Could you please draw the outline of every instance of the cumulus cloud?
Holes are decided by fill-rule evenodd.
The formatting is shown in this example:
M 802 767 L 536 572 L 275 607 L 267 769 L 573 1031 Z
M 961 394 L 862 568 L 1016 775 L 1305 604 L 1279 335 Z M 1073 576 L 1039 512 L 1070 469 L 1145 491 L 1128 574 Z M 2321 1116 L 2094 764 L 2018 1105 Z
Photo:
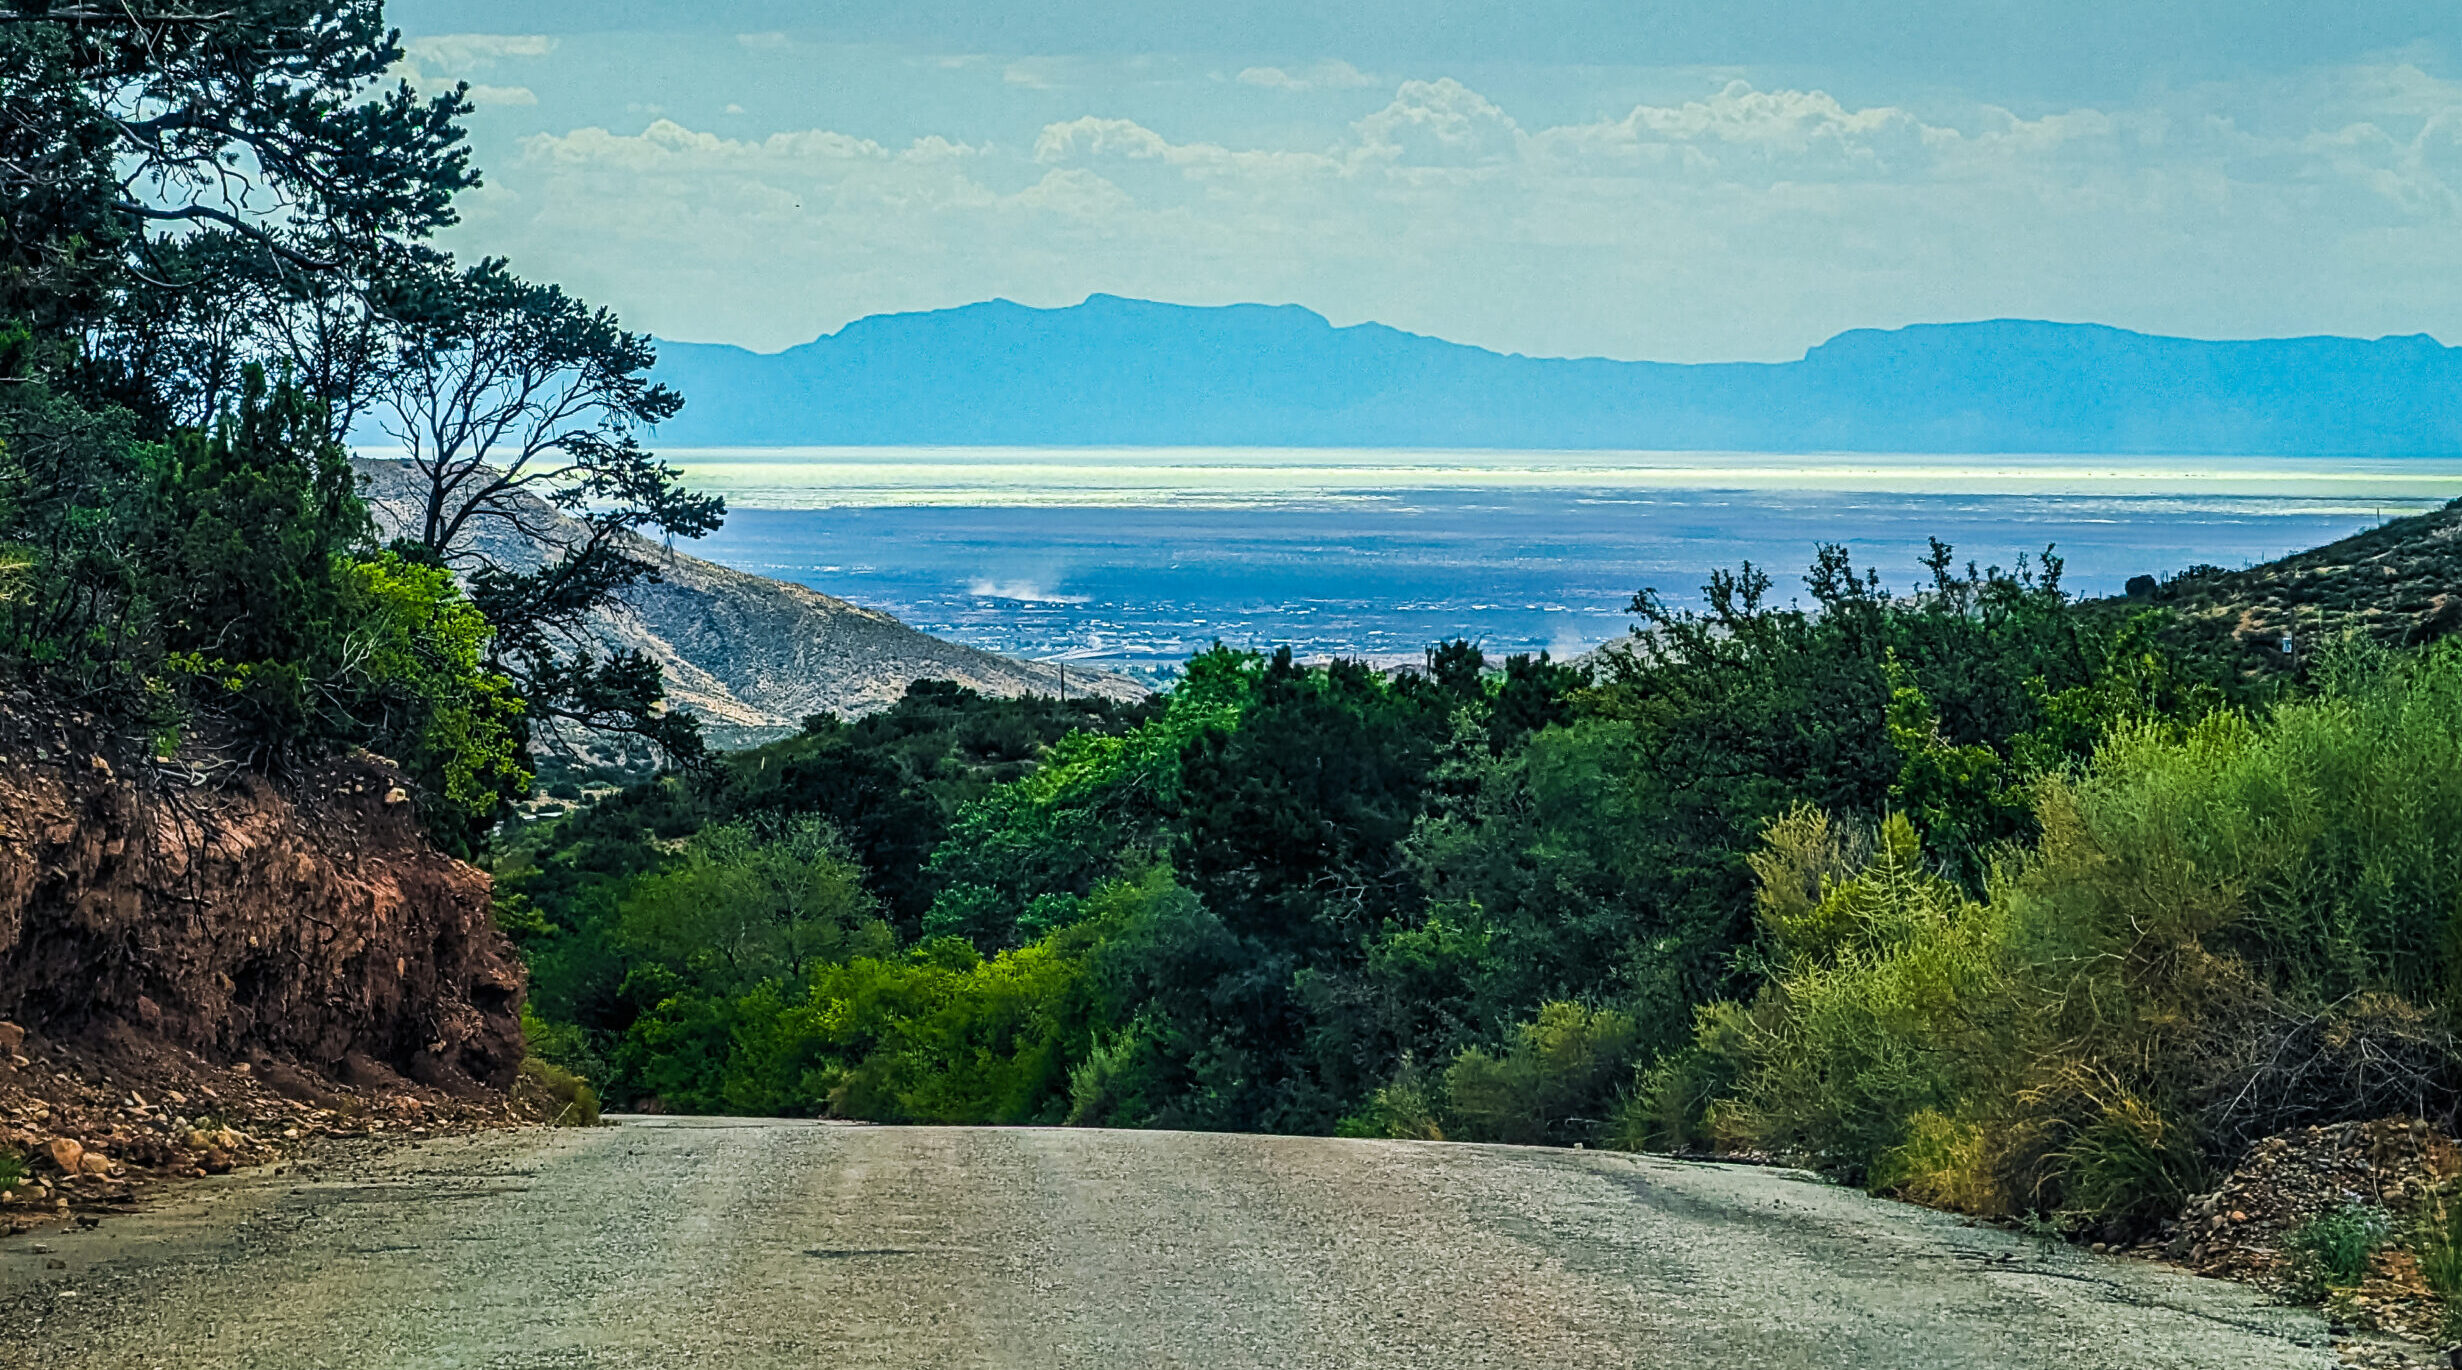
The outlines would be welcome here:
M 1282 146 L 1175 135 L 1156 122 L 1092 113 L 990 138 L 923 137 L 894 144 L 823 128 L 734 140 L 663 118 L 630 135 L 595 127 L 529 139 L 515 165 L 496 166 L 464 232 L 626 306 L 641 323 L 671 334 L 783 345 L 863 314 L 1006 295 L 1048 305 L 1100 290 L 1193 302 L 1294 298 L 1344 319 L 1367 318 L 1522 351 L 1670 357 L 1786 356 L 1843 327 L 2008 314 L 2077 318 L 2208 334 L 2462 328 L 2462 88 L 2401 64 L 2287 76 L 2274 86 L 2198 88 L 2123 108 L 2016 113 L 1986 106 L 1925 111 L 1737 81 L 1593 120 L 1530 124 L 1458 79 L 1402 81 L 1350 123 Z
M 1355 126 L 1361 148 L 1369 154 L 1404 164 L 1428 166 L 1468 166 L 1503 163 L 1522 153 L 1523 135 L 1514 120 L 1495 104 L 1451 78 L 1403 83 L 1392 102 Z

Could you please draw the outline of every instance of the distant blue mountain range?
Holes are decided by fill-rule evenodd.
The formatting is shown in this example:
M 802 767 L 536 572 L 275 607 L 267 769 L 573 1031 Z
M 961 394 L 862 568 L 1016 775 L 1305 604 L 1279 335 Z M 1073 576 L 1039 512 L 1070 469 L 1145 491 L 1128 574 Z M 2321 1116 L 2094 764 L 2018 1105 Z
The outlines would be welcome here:
M 2462 455 L 2462 352 L 2424 336 L 2361 340 L 2329 337 L 2221 342 L 2155 337 L 2097 325 L 1996 321 L 1846 332 L 1790 363 L 1677 364 L 1511 356 L 1371 324 L 1341 327 L 1300 306 L 1187 307 L 1097 295 L 1074 307 L 1038 310 L 1002 300 L 938 311 L 870 317 L 776 355 L 713 344 L 661 343 L 658 375 L 687 394 L 688 407 L 657 434 L 659 445 L 1173 445 L 2126 454 Z

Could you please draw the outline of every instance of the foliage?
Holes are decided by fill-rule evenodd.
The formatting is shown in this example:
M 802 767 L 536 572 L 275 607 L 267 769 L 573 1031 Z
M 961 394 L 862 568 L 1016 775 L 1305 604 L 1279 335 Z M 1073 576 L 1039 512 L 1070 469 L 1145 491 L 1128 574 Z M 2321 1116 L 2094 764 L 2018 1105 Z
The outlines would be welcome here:
M 1388 1082 L 1371 1094 L 1363 1107 L 1336 1126 L 1339 1135 L 1542 1145 L 1593 1143 L 1616 1137 L 1638 1054 L 1639 1037 L 1632 1019 L 1624 1013 L 1566 1002 L 1542 1004 L 1533 1020 L 1515 1025 L 1502 1049 L 1464 1048 L 1441 1072 L 1425 1071 L 1407 1057 Z
M 617 938 L 637 966 L 648 966 L 713 993 L 733 993 L 767 980 L 794 979 L 823 962 L 888 951 L 890 942 L 840 836 L 823 820 L 809 817 L 774 825 L 724 824 L 704 829 L 690 841 L 680 860 L 635 882 L 618 905 Z
M 1817 811 L 1801 807 L 1770 826 L 1754 864 L 1762 879 L 1758 910 L 1782 960 L 1739 1043 L 1750 1064 L 1712 1114 L 1715 1128 L 1760 1147 L 1813 1154 L 1844 1174 L 1888 1185 L 1907 1158 L 1898 1155 L 1915 1115 L 1949 1107 L 1959 1095 L 1961 1046 L 1982 1029 L 1978 1007 L 1996 996 L 1999 931 L 1993 912 L 1932 871 L 1912 822 L 1899 813 L 1886 819 L 1860 865 L 1849 865 L 1854 845 Z
M 586 1081 L 605 1082 L 610 1076 L 609 1062 L 596 1049 L 586 1033 L 574 1025 L 549 1021 L 538 1016 L 533 1005 L 525 1000 L 520 1009 L 520 1021 L 529 1055 Z
M 1631 1078 L 1638 1041 L 1632 1018 L 1614 1010 L 1593 1010 L 1568 1002 L 1542 1004 L 1534 1021 L 1517 1026 L 1505 1051 L 1467 1048 L 1444 1073 L 1445 1114 L 1454 1122 L 1453 1135 L 1462 1139 L 1533 1144 L 1557 1144 L 1597 1138 Z
M 1405 1056 L 1389 1080 L 1372 1093 L 1361 1108 L 1336 1124 L 1337 1136 L 1429 1141 L 1448 1140 L 1442 1115 L 1444 1107 L 1444 1079 L 1422 1068 L 1414 1058 Z
M 2187 728 L 2152 721 L 2120 727 L 2084 770 L 2037 784 L 2038 842 L 2010 859 L 1980 901 L 1928 870 L 1912 822 L 1894 814 L 1860 859 L 1826 816 L 1805 810 L 1772 825 L 1756 858 L 1763 923 L 1781 960 L 1735 1032 L 1703 1033 L 1696 1048 L 1732 1059 L 1737 1082 L 1707 1113 L 1731 1141 L 1803 1153 L 1867 1183 L 1982 1213 L 2055 1212 L 2120 1233 L 2146 1230 L 2255 1139 L 2295 1126 L 2404 1112 L 2445 1117 L 2458 1090 L 2450 1024 L 2462 872 L 2462 651 L 2444 645 L 2406 658 L 2360 650 L 2332 664 L 2319 697 L 2283 703 L 2264 719 L 2223 711 Z
M 492 821 L 502 800 L 526 793 L 530 778 L 523 765 L 519 729 L 526 707 L 509 680 L 487 668 L 482 657 L 492 627 L 460 594 L 450 576 L 439 569 L 413 565 L 385 552 L 344 567 L 344 620 L 351 626 L 343 645 L 354 666 L 347 680 L 353 712 L 376 721 L 369 741 L 418 775 L 432 777 L 440 796 L 475 823 Z
M 279 769 L 341 747 L 361 746 L 400 759 L 431 801 L 428 812 L 442 834 L 465 846 L 529 780 L 518 750 L 523 704 L 482 661 L 491 631 L 448 575 L 367 551 L 369 524 L 343 453 L 324 430 L 324 411 L 305 394 L 248 370 L 233 408 L 208 431 L 181 429 L 160 443 L 33 442 L 25 448 L 67 465 L 8 469 L 19 488 L 50 492 L 8 501 L 7 541 L 31 552 L 0 610 L 0 642 L 15 669 L 161 733 L 187 724 L 231 743 L 260 768 Z
M 656 356 L 647 339 L 555 287 L 522 281 L 498 258 L 460 269 L 441 261 L 388 280 L 379 306 L 395 334 L 398 362 L 378 380 L 379 403 L 408 457 L 417 506 L 400 545 L 406 553 L 468 575 L 474 599 L 497 629 L 489 665 L 517 679 L 535 718 L 644 738 L 673 758 L 698 759 L 701 744 L 692 718 L 657 708 L 663 686 L 654 662 L 636 652 L 602 657 L 583 644 L 586 617 L 632 585 L 658 578 L 643 534 L 698 538 L 723 521 L 723 501 L 685 489 L 678 471 L 641 447 L 637 431 L 674 416 L 682 396 L 646 378 Z M 547 545 L 538 559 L 508 560 L 485 535 L 492 531 Z
M 2391 1242 L 2393 1222 L 2383 1209 L 2351 1203 L 2313 1219 L 2286 1235 L 2284 1247 L 2316 1295 L 2357 1285 L 2366 1277 L 2375 1254 Z
M 970 946 L 989 985 L 1034 984 L 1065 1033 L 1003 1037 L 1021 1051 L 1057 1051 L 1029 1114 L 1102 1124 L 1578 1140 L 1664 1136 L 1691 1146 L 1782 1126 L 1807 1139 L 1852 1121 L 1851 1166 L 1876 1173 L 1907 1140 L 1903 1115 L 1955 1099 L 1957 1050 L 1902 1041 L 1914 1029 L 1990 1036 L 2004 1014 L 1985 1008 L 2003 912 L 1983 895 L 1990 865 L 2035 835 L 2035 788 L 2074 773 L 2106 730 L 2210 703 L 2195 671 L 2148 647 L 2141 626 L 2080 609 L 2058 589 L 2058 568 L 1954 573 L 1936 545 L 1929 590 L 1899 598 L 1828 549 L 1806 579 L 1817 608 L 1766 604 L 1767 578 L 1750 569 L 1712 582 L 1708 615 L 1671 614 L 1643 596 L 1644 629 L 1597 674 L 1533 658 L 1491 667 L 1468 643 L 1441 646 L 1413 673 L 1212 649 L 1150 713 L 1075 719 L 919 693 L 876 722 L 825 725 L 731 763 L 712 781 L 673 779 L 585 809 L 501 865 L 502 890 L 537 975 L 541 1011 L 624 1048 L 617 1087 L 676 1100 L 772 1097 L 811 1109 L 914 1094 L 743 1084 L 768 1024 L 801 1012 L 813 975 L 765 970 L 776 989 L 716 985 L 618 935 L 634 891 L 661 888 L 710 830 L 761 816 L 824 815 L 845 835 L 902 946 Z M 1800 907 L 1752 912 L 1758 833 L 1798 834 Z M 822 963 L 875 966 L 849 1001 L 890 1003 L 932 977 L 871 950 Z M 1776 976 L 1826 1024 L 1803 1032 L 1769 1006 L 1716 1007 Z M 963 783 L 926 776 L 960 733 L 978 739 Z M 1932 995 L 1947 980 L 1972 993 L 1976 1022 Z M 821 1054 L 843 1073 L 874 1049 L 837 1042 Z M 1784 1040 L 1800 1060 L 1792 1075 L 1758 1055 Z M 1023 974 L 1067 946 L 1071 974 Z M 1864 871 L 1873 834 L 1888 839 L 1882 866 Z
M 464 91 L 422 96 L 396 75 L 403 53 L 376 0 L 242 0 L 205 8 L 146 0 L 103 6 L 6 1 L 0 13 L 0 392 L 0 670 L 170 744 L 183 733 L 244 764 L 271 771 L 355 745 L 404 759 L 439 837 L 457 852 L 475 852 L 505 799 L 527 790 L 532 731 L 550 721 L 651 730 L 685 747 L 690 726 L 654 716 L 660 679 L 646 659 L 595 659 L 545 642 L 644 570 L 637 560 L 579 548 L 533 573 L 455 561 L 449 539 L 381 555 L 342 440 L 376 401 L 449 377 L 476 425 L 513 432 L 504 378 L 588 379 L 557 404 L 595 418 L 531 434 L 524 456 L 551 464 L 557 496 L 602 543 L 640 526 L 693 536 L 720 514 L 631 441 L 630 427 L 673 413 L 677 398 L 640 380 L 647 349 L 608 317 L 487 263 L 463 272 L 427 240 L 455 220 L 454 197 L 478 182 L 463 144 Z M 456 466 L 454 488 L 480 503 L 539 474 Z M 488 334 L 486 370 L 453 369 L 478 316 L 514 321 Z
M 983 959 L 955 938 L 923 942 L 903 957 L 864 957 L 821 965 L 798 986 L 769 981 L 733 998 L 686 990 L 663 998 L 634 1023 L 618 1049 L 618 1068 L 667 1106 L 693 1111 L 852 1117 L 894 1122 L 1058 1122 L 1067 1110 L 1070 1058 L 1081 1055 L 1091 1030 L 1078 946 L 1043 943 Z
M 1662 1054 L 1640 1071 L 1606 1138 L 1608 1144 L 1631 1150 L 1694 1153 L 1714 1151 L 1720 1142 L 1710 1123 L 1711 1107 L 1733 1091 L 1747 1060 L 1745 1042 L 1752 1025 L 1749 1013 L 1732 1001 L 1714 1001 L 1696 1009 L 1693 1041 Z
M 625 905 L 637 887 L 690 862 L 693 834 L 723 826 L 755 838 L 825 824 L 839 836 L 839 857 L 858 873 L 874 912 L 900 940 L 914 939 L 940 882 L 926 864 L 958 813 L 999 785 L 1033 773 L 1074 728 L 1096 737 L 1127 727 L 1137 713 L 1099 700 L 989 699 L 946 682 L 921 681 L 893 707 L 852 722 L 818 715 L 797 736 L 722 758 L 707 770 L 646 781 L 513 838 L 496 858 L 498 923 L 514 936 L 530 966 L 533 1001 L 546 1020 L 571 1026 L 604 1054 L 644 1007 L 642 986 L 625 987 L 645 952 L 624 934 Z M 621 1098 L 630 1087 L 615 1076 L 594 1076 Z
M 452 196 L 475 183 L 458 121 L 470 108 L 461 89 L 426 98 L 389 76 L 403 56 L 376 0 L 245 0 L 208 9 L 150 0 L 101 7 L 12 0 L 0 34 L 0 87 L 14 116 L 0 125 L 0 319 L 19 319 L 48 336 L 88 334 L 100 362 L 164 405 L 157 415 L 170 421 L 184 398 L 187 425 L 209 422 L 228 402 L 212 388 L 246 363 L 297 360 L 276 350 L 298 333 L 259 325 L 247 308 L 220 315 L 184 288 L 201 285 L 214 294 L 246 285 L 353 277 L 453 221 Z M 226 265 L 255 264 L 257 272 L 192 272 L 162 258 L 210 242 Z M 160 329 L 174 303 L 190 329 Z
M 2439 1194 L 2423 1206 L 2405 1243 L 2415 1254 L 2417 1268 L 2428 1289 L 2448 1305 L 2447 1324 L 2454 1322 L 2457 1306 L 2462 1306 L 2462 1204 L 2456 1204 L 2450 1194 Z
M 600 1120 L 600 1099 L 587 1081 L 570 1071 L 533 1055 L 520 1064 L 511 1094 L 515 1102 L 529 1105 L 552 1126 L 597 1126 Z

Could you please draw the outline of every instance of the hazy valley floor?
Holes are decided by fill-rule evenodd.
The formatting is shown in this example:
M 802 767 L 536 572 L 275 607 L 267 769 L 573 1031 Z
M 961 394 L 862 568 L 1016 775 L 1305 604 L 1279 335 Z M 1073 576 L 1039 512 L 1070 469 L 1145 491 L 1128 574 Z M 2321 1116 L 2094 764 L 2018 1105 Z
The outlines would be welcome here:
M 71 1367 L 1096 1366 L 2277 1367 L 2333 1364 L 2323 1323 L 2243 1288 L 2061 1248 L 1785 1174 L 1593 1152 L 1173 1133 L 856 1127 L 662 1118 L 602 1129 L 442 1140 L 300 1174 L 235 1176 L 99 1230 L 0 1245 L 0 1364 Z

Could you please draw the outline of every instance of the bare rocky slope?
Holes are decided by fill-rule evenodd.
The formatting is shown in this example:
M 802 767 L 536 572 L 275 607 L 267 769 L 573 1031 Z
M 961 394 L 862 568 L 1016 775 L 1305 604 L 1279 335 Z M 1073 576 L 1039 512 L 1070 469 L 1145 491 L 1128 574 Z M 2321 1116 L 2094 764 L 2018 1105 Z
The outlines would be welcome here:
M 662 665 L 672 703 L 700 715 L 715 740 L 728 745 L 750 744 L 794 731 L 806 716 L 823 713 L 851 716 L 888 706 L 916 679 L 947 679 L 994 697 L 1061 693 L 1127 700 L 1144 696 L 1146 688 L 1122 676 L 1011 658 L 933 637 L 882 613 L 798 585 L 755 576 L 644 541 L 635 550 L 659 567 L 660 581 L 637 587 L 619 604 L 595 616 L 591 632 L 604 646 L 642 651 Z M 361 461 L 371 508 L 387 535 L 405 525 L 415 507 L 407 464 L 397 460 Z M 474 544 L 502 564 L 536 566 L 545 553 L 543 545 L 498 522 L 476 528 Z M 551 536 L 560 516 L 540 503 L 530 513 Z

